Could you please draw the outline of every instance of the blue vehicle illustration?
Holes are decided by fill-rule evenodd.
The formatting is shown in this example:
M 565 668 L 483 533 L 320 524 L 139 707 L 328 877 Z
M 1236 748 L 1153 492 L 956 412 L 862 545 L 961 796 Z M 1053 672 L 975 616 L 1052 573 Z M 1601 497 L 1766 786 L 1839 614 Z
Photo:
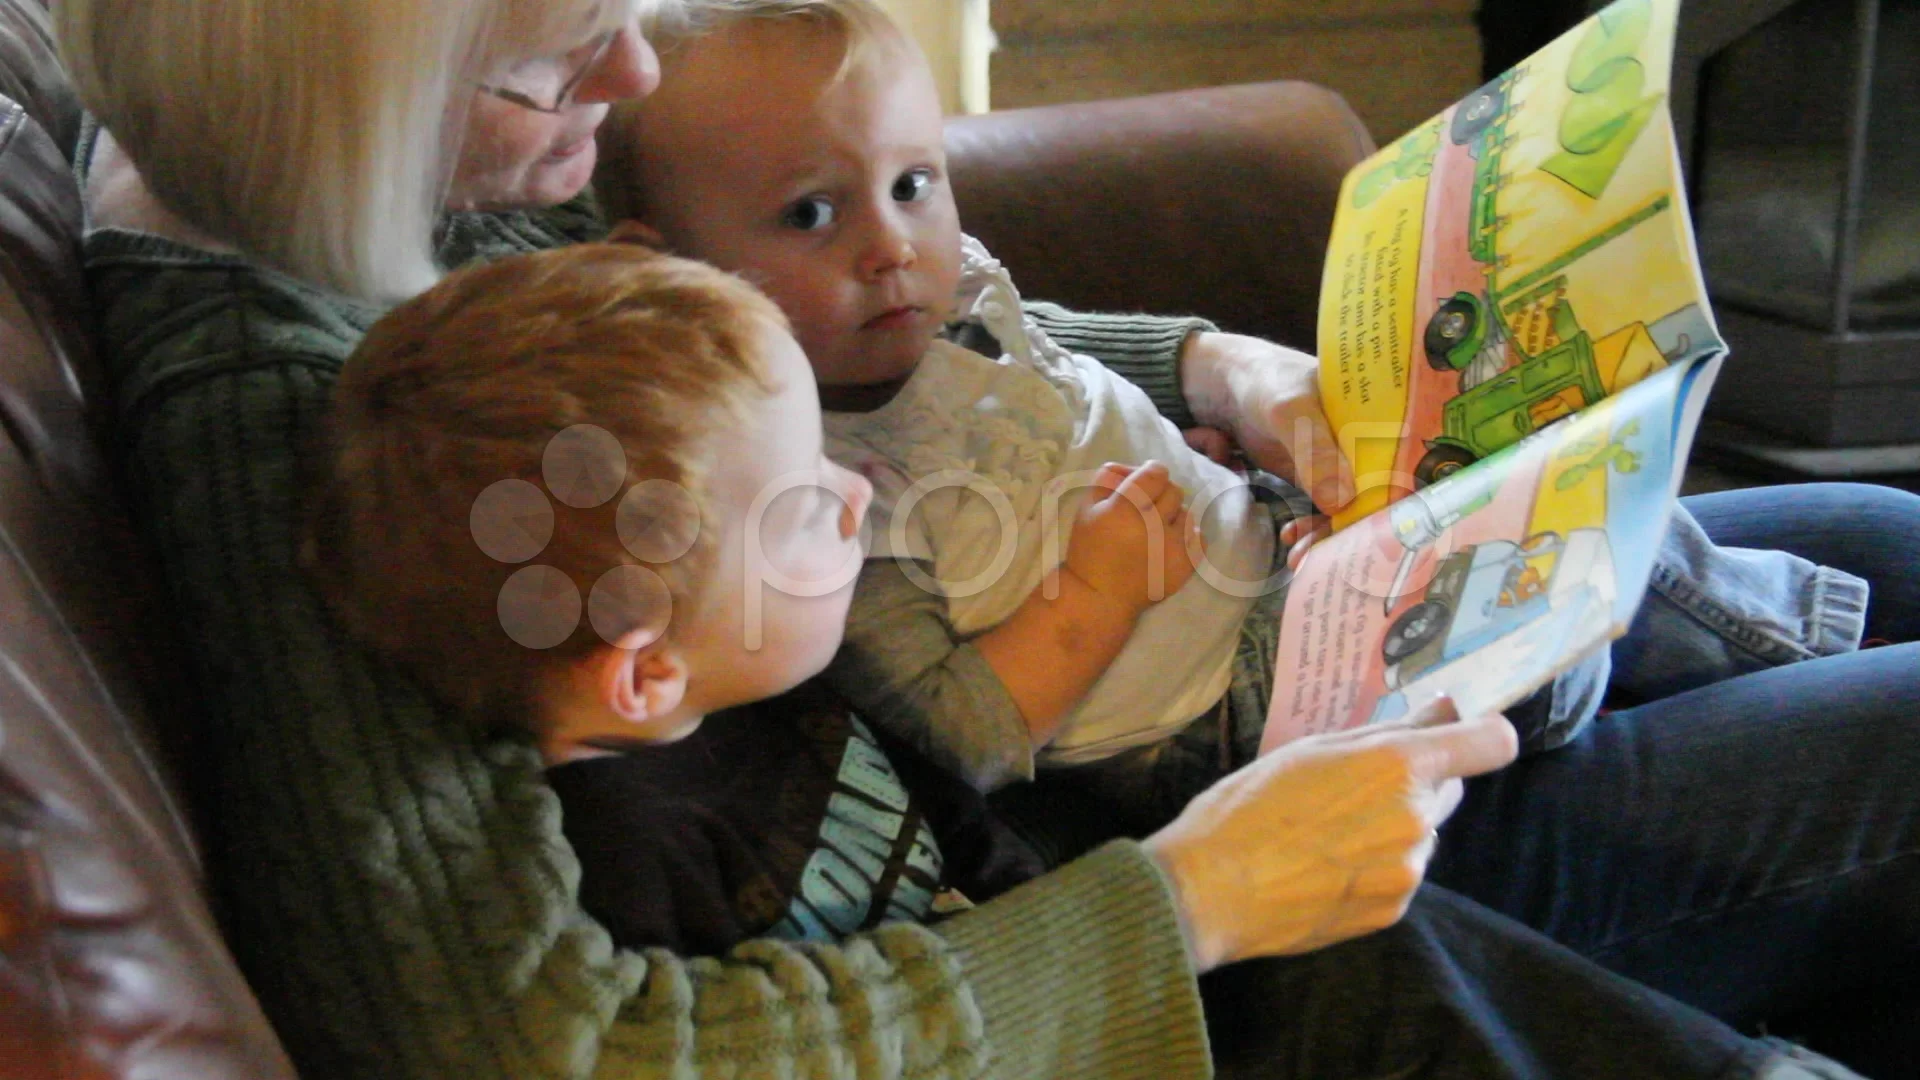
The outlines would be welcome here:
M 1571 530 L 1564 538 L 1553 532 L 1540 532 L 1519 542 L 1494 540 L 1463 548 L 1442 559 L 1422 598 L 1391 622 L 1382 644 L 1387 694 L 1376 704 L 1373 721 L 1404 715 L 1415 690 L 1450 693 L 1464 709 L 1504 704 L 1502 687 L 1537 685 L 1564 654 L 1566 645 L 1587 636 L 1604 637 L 1615 594 L 1613 559 L 1605 531 L 1596 527 Z

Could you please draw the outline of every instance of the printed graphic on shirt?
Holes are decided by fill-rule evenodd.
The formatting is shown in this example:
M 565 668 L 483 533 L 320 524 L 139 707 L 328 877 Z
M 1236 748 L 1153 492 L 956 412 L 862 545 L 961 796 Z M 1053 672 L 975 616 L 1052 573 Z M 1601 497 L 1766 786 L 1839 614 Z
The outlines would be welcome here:
M 932 914 L 943 871 L 942 858 L 925 819 L 910 802 L 904 785 L 866 727 L 856 719 L 820 831 L 818 848 L 810 858 L 786 916 L 770 931 L 770 936 L 790 940 L 835 941 L 860 930 L 893 921 L 924 921 Z

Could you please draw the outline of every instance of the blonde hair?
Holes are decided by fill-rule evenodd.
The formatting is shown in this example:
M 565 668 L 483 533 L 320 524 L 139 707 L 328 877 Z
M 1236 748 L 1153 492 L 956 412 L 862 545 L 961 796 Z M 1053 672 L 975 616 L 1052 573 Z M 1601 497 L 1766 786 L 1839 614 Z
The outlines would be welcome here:
M 664 582 L 676 620 L 699 617 L 716 528 L 708 508 L 713 441 L 739 428 L 746 405 L 774 392 L 761 349 L 768 330 L 786 326 L 777 307 L 742 281 L 713 268 L 632 245 L 602 243 L 516 256 L 457 272 L 376 322 L 341 372 L 310 468 L 308 511 L 301 560 L 322 597 L 354 635 L 484 725 L 513 715 L 523 727 L 535 720 L 542 688 L 559 666 L 588 655 L 653 616 L 627 611 L 620 626 L 582 618 L 565 640 L 543 651 L 515 642 L 503 622 L 502 588 L 519 567 L 482 548 L 477 499 L 499 481 L 548 481 L 545 457 L 556 436 L 582 424 L 601 428 L 619 442 L 626 468 L 617 494 L 584 509 L 552 492 L 553 535 L 535 555 L 517 558 L 564 573 L 584 597 L 609 569 L 642 565 Z M 685 544 L 621 534 L 623 494 L 652 479 L 680 486 L 708 521 Z M 685 530 L 692 522 L 664 522 L 658 528 Z
M 61 0 L 52 8 L 61 56 L 83 103 L 127 152 L 157 200 L 193 227 L 303 281 L 362 299 L 390 302 L 418 293 L 439 278 L 431 241 L 460 147 L 472 85 L 503 62 L 560 51 L 650 10 L 657 0 Z
M 845 49 L 836 78 L 843 78 L 878 47 L 905 48 L 917 57 L 919 48 L 875 0 L 690 0 L 686 3 L 658 9 L 642 20 L 643 32 L 659 54 L 663 72 L 671 74 L 679 48 L 694 40 L 747 21 L 784 22 L 826 30 L 841 36 Z M 609 219 L 646 218 L 647 207 L 641 181 L 644 146 L 644 100 L 617 102 L 599 134 L 599 162 L 595 171 L 595 190 Z

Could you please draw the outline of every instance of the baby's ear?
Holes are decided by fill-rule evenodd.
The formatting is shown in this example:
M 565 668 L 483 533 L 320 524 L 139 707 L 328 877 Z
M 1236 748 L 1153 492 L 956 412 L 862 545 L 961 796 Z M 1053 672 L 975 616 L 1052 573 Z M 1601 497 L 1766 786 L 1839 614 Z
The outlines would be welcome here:
M 630 243 L 648 247 L 665 254 L 673 254 L 663 234 L 651 225 L 634 219 L 624 219 L 613 226 L 606 238 L 609 243 Z

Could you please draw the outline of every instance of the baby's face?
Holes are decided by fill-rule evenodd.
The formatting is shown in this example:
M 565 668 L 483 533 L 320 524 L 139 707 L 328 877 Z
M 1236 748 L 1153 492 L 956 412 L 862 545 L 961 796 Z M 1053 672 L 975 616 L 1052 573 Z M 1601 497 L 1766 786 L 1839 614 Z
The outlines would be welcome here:
M 689 43 L 674 59 L 668 79 L 639 114 L 645 188 L 653 224 L 676 251 L 743 275 L 783 308 L 821 384 L 878 384 L 905 378 L 949 316 L 961 264 L 959 223 L 947 176 L 939 98 L 925 61 L 904 42 L 877 41 L 839 78 L 845 45 L 839 32 L 809 23 L 747 21 Z

